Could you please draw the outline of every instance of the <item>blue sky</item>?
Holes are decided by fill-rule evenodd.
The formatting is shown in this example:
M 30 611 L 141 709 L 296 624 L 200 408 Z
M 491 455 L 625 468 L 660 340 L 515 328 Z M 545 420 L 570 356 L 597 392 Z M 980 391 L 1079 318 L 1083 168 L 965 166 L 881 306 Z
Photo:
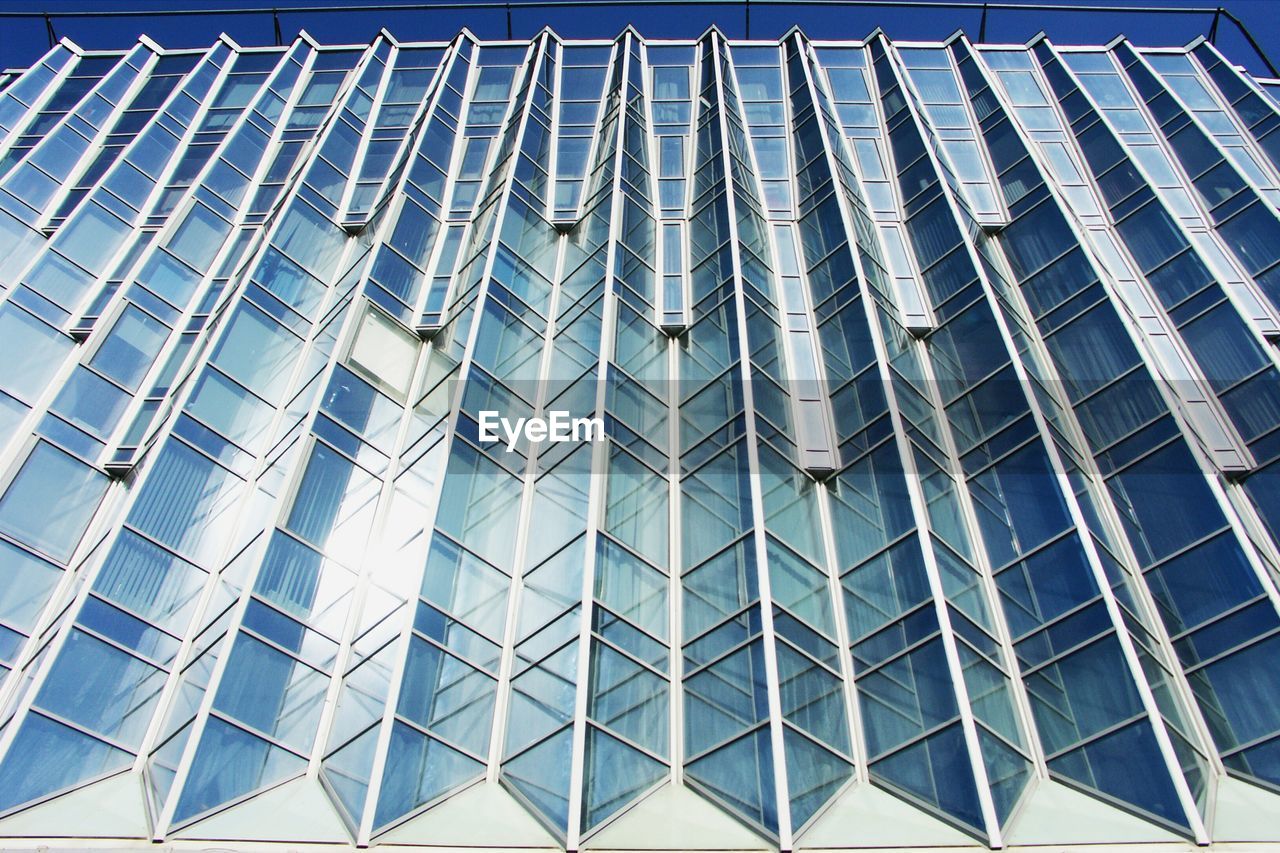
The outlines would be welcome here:
M 26 66 L 48 48 L 44 19 L 3 18 L 5 12 L 52 11 L 55 31 L 90 49 L 128 46 L 143 30 L 166 47 L 206 46 L 223 30 L 247 46 L 274 43 L 273 23 L 270 14 L 165 17 L 145 16 L 106 19 L 58 18 L 56 12 L 68 11 L 278 7 L 285 40 L 302 27 L 324 42 L 345 43 L 367 40 L 383 24 L 400 39 L 449 38 L 464 24 L 482 37 L 505 38 L 507 25 L 506 10 L 478 8 L 441 11 L 289 12 L 290 6 L 340 5 L 336 0 L 0 0 L 0 67 Z M 1208 30 L 1211 15 L 1127 13 L 1117 11 L 1069 12 L 993 10 L 987 22 L 987 41 L 1022 42 L 1043 28 L 1057 43 L 1103 43 L 1122 31 L 1139 45 L 1181 44 Z M 566 37 L 613 36 L 628 22 L 652 37 L 694 36 L 714 22 L 732 37 L 745 34 L 745 18 L 743 5 L 699 6 L 695 0 L 675 6 L 555 9 L 521 8 L 522 0 L 512 0 L 512 28 L 517 37 L 528 36 L 548 23 Z M 977 38 L 979 11 L 935 8 L 755 6 L 751 8 L 751 35 L 756 38 L 775 36 L 798 23 L 814 36 L 857 38 L 879 25 L 896 38 L 942 38 L 961 27 Z M 1087 5 L 1224 6 L 1243 21 L 1275 63 L 1280 66 L 1280 0 L 1087 0 Z M 1233 25 L 1224 19 L 1220 24 L 1218 44 L 1227 56 L 1258 74 L 1268 73 Z M 360 4 L 346 0 L 347 11 Z

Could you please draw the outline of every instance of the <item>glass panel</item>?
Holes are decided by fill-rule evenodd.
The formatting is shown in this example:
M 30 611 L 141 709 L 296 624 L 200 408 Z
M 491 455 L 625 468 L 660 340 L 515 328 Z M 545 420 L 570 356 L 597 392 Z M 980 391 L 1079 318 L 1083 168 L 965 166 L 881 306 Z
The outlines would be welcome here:
M 0 500 L 0 530 L 63 562 L 72 556 L 107 488 L 107 478 L 70 455 L 44 442 L 37 443 Z

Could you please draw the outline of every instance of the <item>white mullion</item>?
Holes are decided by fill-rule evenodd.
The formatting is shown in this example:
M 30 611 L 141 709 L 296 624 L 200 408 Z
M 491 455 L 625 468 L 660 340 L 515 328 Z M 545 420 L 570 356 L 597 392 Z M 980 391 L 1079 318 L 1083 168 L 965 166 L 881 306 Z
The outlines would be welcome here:
M 745 302 L 730 149 L 728 122 L 724 101 L 725 95 L 724 65 L 729 62 L 722 34 L 713 29 L 708 37 L 716 90 L 715 121 L 720 139 L 723 181 L 734 283 L 733 294 L 735 321 L 741 350 L 738 364 L 730 369 L 739 371 L 743 397 L 744 433 L 737 441 L 746 453 L 750 476 L 750 497 L 753 528 L 750 535 L 755 552 L 762 631 L 761 638 L 766 684 L 772 767 L 780 849 L 787 852 L 793 848 L 794 841 L 790 810 L 775 633 L 771 606 L 772 600 L 765 535 L 765 524 L 759 475 L 760 466 L 753 397 Z
M 921 550 L 952 688 L 957 702 L 962 733 L 989 846 L 999 848 L 1004 846 L 1002 831 L 997 817 L 978 738 L 972 708 L 959 659 L 954 631 L 931 537 L 927 504 L 916 468 L 913 446 L 908 436 L 892 375 L 887 346 L 876 313 L 881 308 L 867 281 L 860 255 L 850 246 L 865 319 L 874 349 L 894 434 L 894 440 L 915 522 L 914 536 Z M 840 186 L 839 167 L 824 123 L 819 115 L 819 127 L 829 168 L 836 183 L 837 201 L 847 235 L 855 235 L 854 216 Z M 872 94 L 873 103 L 886 146 L 889 142 L 881 103 Z M 876 90 L 879 85 L 870 48 L 871 39 L 866 50 L 870 85 Z M 880 35 L 880 43 L 892 75 L 895 71 L 888 40 Z M 906 99 L 906 89 L 895 73 L 895 81 Z M 883 247 L 876 246 L 883 258 Z
M 30 124 L 30 119 L 34 118 L 51 100 L 61 86 L 71 75 L 73 70 L 85 53 L 84 49 L 64 36 L 34 63 L 27 70 L 43 66 L 57 51 L 66 51 L 68 55 L 63 59 L 62 66 L 53 72 L 48 80 L 26 107 L 25 111 L 13 128 L 6 133 L 0 136 L 0 155 L 7 154 L 12 144 Z M 13 86 L 21 82 L 23 71 L 0 95 L 11 93 Z M 127 56 L 126 52 L 120 54 L 120 60 Z M 22 104 L 14 95 L 13 99 Z
M 591 460 L 584 542 L 584 564 L 582 578 L 573 731 L 572 760 L 570 771 L 568 831 L 565 848 L 573 852 L 580 847 L 586 830 L 583 803 L 587 781 L 586 752 L 587 716 L 589 702 L 593 616 L 595 605 L 595 581 L 597 532 L 603 522 L 612 442 L 606 435 L 605 440 L 593 442 L 590 448 Z M 606 242 L 605 277 L 601 306 L 600 352 L 596 368 L 597 374 L 593 415 L 600 416 L 606 409 L 609 366 L 614 354 L 618 304 L 614 272 L 620 243 L 623 201 L 622 172 L 626 136 L 628 76 L 631 63 L 630 43 L 634 35 L 626 31 L 614 47 L 609 69 L 618 68 L 617 114 L 614 129 L 613 172 L 610 183 L 610 232 Z M 593 162 L 603 139 L 597 134 L 588 163 Z M 589 175 L 583 174 L 583 196 Z M 603 99 L 607 96 L 602 91 L 602 111 L 607 108 Z
M 684 781 L 684 732 L 683 589 L 683 526 L 681 522 L 682 499 L 680 461 L 682 454 L 679 411 L 681 392 L 679 347 L 672 341 L 666 349 L 668 388 L 667 412 L 668 480 L 668 578 L 669 694 L 670 698 L 669 731 L 670 780 L 672 785 L 682 785 Z M 659 147 L 653 121 L 653 100 L 652 67 L 648 61 L 648 45 L 641 40 L 643 80 L 647 126 L 646 133 L 652 167 L 650 171 L 651 186 L 657 188 L 656 209 L 662 215 Z M 686 266 L 687 242 L 683 235 L 687 229 L 688 213 L 686 191 L 684 208 L 678 221 L 682 234 L 682 270 Z M 697 74 L 698 52 L 694 49 L 694 62 L 688 73 Z M 690 316 L 686 298 L 681 301 L 685 319 Z
M 230 657 L 230 649 L 243 618 L 253 587 L 247 578 L 225 627 L 225 633 L 219 643 L 229 644 L 218 651 L 218 657 L 210 674 L 189 733 L 167 796 L 153 828 L 153 840 L 161 841 L 170 829 L 178 801 L 191 769 L 216 694 Z M 273 448 L 266 451 L 267 455 L 259 458 L 253 472 L 244 481 L 245 494 L 240 497 L 235 529 L 239 530 L 250 508 L 253 485 L 267 468 Z M 347 88 L 341 92 L 330 112 L 328 127 L 313 140 L 316 151 L 332 129 L 341 104 L 345 102 L 357 87 L 359 63 L 347 81 Z M 308 349 L 315 334 L 321 329 L 335 298 L 333 283 L 328 283 L 324 300 L 317 311 L 318 320 L 311 326 L 311 339 L 302 340 L 303 351 Z M 288 490 L 278 498 L 271 523 L 264 526 L 262 543 L 255 547 L 265 547 L 266 541 L 292 491 Z M 290 371 L 289 389 L 296 388 L 306 364 L 305 352 L 300 352 Z M 275 409 L 269 434 L 275 435 L 287 414 L 287 400 Z M 332 276 L 340 276 L 346 261 L 355 248 L 354 241 L 347 240 Z M 223 308 L 242 296 L 249 280 L 246 275 L 237 288 L 223 303 Z M 278 211 L 297 202 L 298 184 L 279 204 Z M 346 326 L 354 325 L 362 314 L 358 311 L 350 310 L 342 322 Z M 176 419 L 171 419 L 154 442 L 158 444 L 168 436 Z M 189 396 L 195 383 L 191 383 L 175 403 L 174 411 L 179 411 L 184 398 Z M 212 601 L 212 595 L 217 579 L 211 576 L 205 606 Z M 374 46 L 367 49 L 361 64 L 368 62 L 373 55 Z M 265 238 L 255 255 L 255 260 L 259 258 L 269 242 Z M 306 466 L 300 466 L 294 476 L 299 480 Z M 207 351 L 200 355 L 207 364 Z M 313 410 L 307 418 L 313 420 L 316 414 Z M 267 232 L 265 228 L 261 233 L 265 236 Z M 301 440 L 306 441 L 304 433 Z
M 1224 515 L 1250 567 L 1275 609 L 1280 610 L 1280 593 L 1273 578 L 1251 544 L 1246 524 L 1219 478 L 1205 476 L 1204 481 Z M 1170 666 L 1170 683 L 1183 701 L 1184 708 L 1193 722 L 1192 726 L 1208 753 L 1207 760 L 1217 774 L 1225 772 L 1207 725 L 1204 721 L 1193 693 L 1187 684 L 1180 665 Z M 1188 426 L 1183 424 L 1185 415 L 1175 403 L 1170 403 L 1163 383 L 1157 382 L 1170 414 L 1181 427 L 1180 432 L 1189 451 L 1202 465 L 1212 467 L 1212 461 L 1197 442 L 1186 440 Z M 1144 626 L 1152 631 L 1165 658 L 1172 663 L 1178 661 L 1161 619 L 1148 619 L 1155 624 Z M 1149 614 L 1158 612 L 1142 573 L 1129 570 L 1129 574 L 1137 578 L 1136 590 Z M 1139 564 L 1128 543 L 1127 536 L 1113 537 L 1124 551 L 1123 557 L 1126 568 Z M 1068 69 L 1074 83 L 1114 135 L 1114 129 L 1074 74 Z M 1067 65 L 1055 47 L 1046 45 L 1064 69 Z M 1086 447 L 1082 440 L 1077 438 L 1078 446 Z M 1135 168 L 1142 169 L 1141 165 L 1135 162 Z M 1105 288 L 1106 279 L 1100 276 Z
M 1086 559 L 1113 626 L 1132 681 L 1138 692 L 1160 752 L 1193 836 L 1198 844 L 1208 843 L 1209 836 L 1179 764 L 1153 692 L 1145 676 L 1113 590 L 1103 568 L 1091 530 L 1088 526 L 1046 418 L 1035 395 L 1027 394 L 1028 404 L 1044 442 L 1046 453 L 1080 539 Z M 1009 109 L 1001 94 L 991 84 L 985 69 L 976 65 L 999 102 L 1002 110 L 1043 177 L 1045 168 L 1038 163 L 1023 129 L 1009 117 Z M 1071 435 L 1067 437 L 1084 447 L 1073 409 L 1059 401 L 1059 405 L 1066 417 L 1063 426 Z M 1124 553 L 1118 557 L 1126 573 L 1132 578 L 1136 562 L 1125 536 L 1113 537 Z M 1073 226 L 1073 235 L 1105 288 L 1109 285 L 1102 269 L 1086 246 L 1082 235 Z M 1071 219 L 1065 212 L 1067 208 L 1051 180 L 1044 183 L 1050 194 L 1047 203 L 1056 204 L 1070 228 Z M 1030 316 L 1016 279 L 1010 275 L 1011 293 L 1021 311 Z M 1109 499 L 1094 501 L 1106 520 L 1118 528 Z M 1031 381 L 1020 356 L 1012 360 L 1022 385 L 1029 388 Z M 996 320 L 1012 352 L 1016 353 L 1004 316 L 996 312 Z M 1037 332 L 1032 342 L 1045 365 L 1052 365 Z M 1099 481 L 1091 466 L 1080 473 L 1091 486 Z M 1183 702 L 1182 710 L 1196 718 L 1200 711 L 1194 704 Z M 979 265 L 979 275 L 993 300 L 992 286 Z M 978 56 L 966 39 L 962 42 L 975 63 Z M 1134 583 L 1135 591 L 1144 599 L 1145 583 Z M 1181 682 L 1176 674 L 1171 674 L 1171 685 Z M 1215 769 L 1213 755 L 1207 758 L 1211 770 Z M 996 244 L 997 250 L 1003 255 L 1003 247 Z
M 357 569 L 355 584 L 323 709 L 317 724 L 317 734 L 308 766 L 308 776 L 318 776 L 326 753 L 341 691 L 345 681 L 370 587 L 374 585 L 373 578 L 379 567 L 376 548 L 370 547 Z M 387 467 L 380 476 L 381 489 L 367 541 L 372 545 L 384 527 L 396 486 L 396 478 L 401 472 L 400 453 L 392 452 Z M 431 356 L 431 347 L 419 347 L 418 359 L 401 412 L 400 423 L 392 448 L 401 448 L 413 421 L 414 393 L 420 386 Z M 424 108 L 429 103 L 433 109 L 438 102 L 440 89 L 460 50 L 461 40 L 455 40 L 447 49 L 434 75 L 434 96 L 426 97 L 417 118 L 420 123 L 428 120 L 432 110 Z M 346 328 L 337 342 L 325 375 L 331 377 L 344 352 L 352 345 L 360 327 L 358 306 L 366 304 L 355 295 L 349 309 L 358 319 L 348 318 Z M 378 243 L 366 264 L 371 270 L 375 254 L 386 245 L 385 241 L 398 220 L 395 216 L 383 217 Z M 417 596 L 404 602 L 410 629 L 417 609 Z M 409 179 L 407 167 L 400 176 L 399 189 Z M 401 658 L 394 672 L 402 672 L 407 658 Z M 308 418 L 314 422 L 319 406 L 317 402 Z M 382 87 L 387 85 L 391 64 L 389 60 Z M 406 652 L 410 644 L 402 638 L 402 646 Z M 391 695 L 389 690 L 385 701 L 391 708 Z
M 99 564 L 89 572 L 96 576 L 110 544 L 119 536 L 119 527 L 96 542 L 89 532 L 101 527 L 106 519 L 114 516 L 116 511 L 132 505 L 137 493 L 137 487 L 125 491 L 122 485 L 112 484 L 108 489 L 75 553 L 67 564 L 68 568 L 47 603 L 26 645 L 34 652 L 27 664 L 34 660 L 37 637 L 51 627 L 47 620 L 61 618 L 55 637 L 45 646 L 41 646 L 46 652 L 37 671 L 25 686 L 22 680 L 23 668 L 16 666 L 5 690 L 11 694 L 4 699 L 6 705 L 18 690 L 24 691 L 9 724 L 0 735 L 0 755 L 6 754 L 13 742 L 20 726 L 67 640 L 74 620 L 74 614 L 78 614 L 92 585 L 91 581 L 83 582 L 77 590 L 75 584 L 85 571 L 76 561 L 84 561 L 98 546 L 102 549 Z M 25 459 L 28 451 L 40 440 L 32 434 L 40 417 L 50 404 L 57 391 L 80 363 L 77 359 L 66 358 L 59 370 L 63 382 L 50 383 L 43 395 L 44 403 L 33 407 L 22 423 L 19 434 L 29 436 L 22 443 L 12 444 L 0 458 L 0 470 L 6 471 L 8 476 L 17 475 L 13 465 L 19 457 Z M 58 606 L 59 600 L 75 588 L 75 598 L 65 610 Z M 226 74 L 225 64 L 217 79 Z M 111 507 L 113 500 L 118 506 Z
M 970 561 L 978 576 L 983 600 L 992 617 L 994 637 L 1001 651 L 1005 679 L 1011 690 L 1016 718 L 1025 741 L 1021 749 L 1030 760 L 1037 779 L 1047 778 L 1048 771 L 1025 684 L 1017 674 L 1017 660 L 1007 622 L 1004 618 L 994 579 L 994 569 L 984 546 L 977 514 L 964 471 L 959 462 L 959 453 L 940 393 L 940 386 L 926 348 L 921 344 L 921 367 L 934 410 L 939 414 L 943 448 L 950 465 L 942 470 L 950 478 L 960 507 L 969 541 L 975 545 Z M 951 186 L 942 178 L 941 163 L 925 132 L 927 119 L 917 107 L 918 101 L 906 95 L 904 99 L 916 130 L 921 136 L 925 153 L 939 177 L 939 188 L 949 213 L 958 224 L 964 221 L 959 204 Z M 896 50 L 886 53 L 892 67 L 898 70 L 899 83 L 906 94 L 907 75 L 901 73 L 901 59 Z M 981 262 L 974 256 L 962 229 L 958 229 L 963 246 L 957 250 L 968 253 L 976 274 L 981 275 Z M 1011 363 L 1018 361 L 1011 339 L 1002 338 Z M 988 310 L 999 323 L 998 306 L 988 301 Z M 999 373 L 1003 366 L 971 387 L 976 387 Z M 1024 798 L 1030 787 L 1024 788 Z
M 343 192 L 334 215 L 336 221 L 345 231 L 348 227 L 347 220 L 350 215 L 350 205 L 359 179 L 359 175 L 372 140 L 375 125 L 383 104 L 399 49 L 398 44 L 383 31 L 374 40 L 373 46 L 375 53 L 379 43 L 385 43 L 389 45 L 387 56 L 383 63 L 383 69 L 376 88 L 371 96 L 372 101 L 367 118 L 364 121 L 360 139 L 357 145 L 346 179 Z M 362 218 L 367 222 L 367 215 Z
M 221 247 L 205 271 L 156 358 L 120 418 L 115 429 L 107 439 L 107 451 L 118 449 L 147 400 L 147 380 L 159 370 L 163 370 L 167 361 L 180 345 L 186 329 L 213 281 L 218 267 L 237 244 L 237 235 L 243 227 L 247 211 L 252 202 L 251 193 L 247 192 L 230 223 L 231 228 Z M 225 137 L 185 194 L 183 199 L 192 198 L 227 148 L 229 142 L 244 124 L 255 107 L 251 103 L 227 132 Z M 148 249 L 141 253 L 126 277 L 126 282 L 162 249 L 161 245 L 185 220 L 172 216 L 157 233 Z M 282 136 L 288 110 L 300 95 L 302 86 L 295 85 L 264 151 L 252 179 L 264 174 L 269 165 L 272 144 Z M 126 300 L 128 287 L 122 285 L 107 305 L 103 308 L 95 329 L 100 326 L 102 318 L 111 316 Z M 276 68 L 259 89 L 259 96 L 271 87 L 297 48 L 296 43 L 282 58 Z M 313 61 L 315 52 L 311 51 L 299 64 L 299 82 Z M 186 360 L 185 366 L 193 369 L 201 354 L 193 348 Z M 182 371 L 181 366 L 175 374 L 174 388 L 180 385 L 179 377 L 185 380 L 191 375 Z M 250 255 L 251 259 L 259 253 L 256 248 Z M 262 243 L 261 237 L 265 230 L 259 229 L 259 239 Z M 203 329 L 208 329 L 212 323 L 207 321 Z M 191 127 L 197 126 L 193 119 Z M 162 191 L 158 181 L 157 190 Z M 81 313 L 87 305 L 82 304 Z M 141 455 L 135 450 L 135 457 Z

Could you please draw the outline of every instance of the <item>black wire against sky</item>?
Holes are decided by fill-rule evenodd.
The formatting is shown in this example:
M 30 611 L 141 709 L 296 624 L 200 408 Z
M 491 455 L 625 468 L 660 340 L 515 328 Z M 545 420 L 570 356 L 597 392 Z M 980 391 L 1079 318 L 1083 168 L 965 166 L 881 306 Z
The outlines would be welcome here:
M 51 44 L 56 38 L 57 20 L 155 17 L 272 15 L 275 20 L 276 38 L 280 40 L 279 14 L 454 11 L 475 10 L 507 12 L 507 36 L 512 38 L 511 14 L 513 10 L 525 11 L 542 9 L 698 6 L 742 9 L 745 15 L 746 35 L 750 37 L 750 14 L 752 8 L 783 8 L 787 7 L 840 8 L 869 7 L 907 9 L 931 8 L 981 12 L 979 41 L 984 40 L 988 16 L 993 12 L 1027 12 L 1174 15 L 1212 17 L 1205 34 L 1211 42 L 1217 37 L 1220 24 L 1224 19 L 1242 36 L 1273 77 L 1280 77 L 1280 72 L 1245 24 L 1231 10 L 1221 6 L 1200 6 L 1007 2 L 984 2 L 980 0 L 691 0 L 516 0 L 409 0 L 405 2 L 377 2 L 342 5 L 210 6 L 189 5 L 176 8 L 113 8 L 75 9 L 37 8 L 14 10 L 0 9 L 0 20 L 44 19 Z

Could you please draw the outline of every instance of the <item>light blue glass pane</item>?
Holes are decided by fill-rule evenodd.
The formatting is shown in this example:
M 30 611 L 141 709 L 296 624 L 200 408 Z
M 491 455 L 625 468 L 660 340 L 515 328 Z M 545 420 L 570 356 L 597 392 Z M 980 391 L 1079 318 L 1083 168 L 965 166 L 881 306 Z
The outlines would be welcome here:
M 203 565 L 209 566 L 225 546 L 234 518 L 235 503 L 239 492 L 240 481 L 224 469 L 181 443 L 171 441 L 164 446 L 128 517 L 129 522 L 145 533 Z
M 189 211 L 168 242 L 167 247 L 174 255 L 190 264 L 198 270 L 207 270 L 214 257 L 230 229 L 230 224 L 204 205 L 196 204 Z
M 589 485 L 589 469 L 591 462 L 591 445 L 583 444 L 553 470 L 540 479 L 535 488 L 532 516 L 536 520 L 531 529 L 531 535 L 527 544 L 526 559 L 535 564 L 558 550 L 585 529 L 587 513 Z
M 370 773 L 376 750 L 379 728 L 373 727 L 338 750 L 323 761 L 322 772 L 325 779 L 337 794 L 338 801 L 345 812 L 349 825 L 355 825 L 363 813 L 370 780 Z
M 686 679 L 685 684 L 685 743 L 687 755 L 695 755 L 733 736 L 767 717 L 767 684 L 762 641 L 757 640 Z
M 126 393 L 83 366 L 78 366 L 66 382 L 51 406 L 52 410 L 99 438 L 106 439 L 116 424 L 119 417 L 131 399 Z
M 668 482 L 625 453 L 615 450 L 610 456 L 610 466 L 606 480 L 606 500 L 604 529 L 657 565 L 665 565 L 668 558 Z
M 582 575 L 584 563 L 585 537 L 581 537 L 572 544 L 559 552 L 552 558 L 525 575 L 521 594 L 520 607 L 521 613 L 518 624 L 518 637 L 523 640 L 565 612 L 567 608 L 580 602 L 582 597 Z
M 0 809 L 7 809 L 70 786 L 110 770 L 126 768 L 132 761 L 133 755 L 35 713 L 28 716 L 0 766 Z
M 232 316 L 211 360 L 214 364 L 255 393 L 272 402 L 277 402 L 284 392 L 290 374 L 290 368 L 300 346 L 300 341 L 281 326 L 255 308 L 242 304 Z
M 1033 775 L 1032 765 L 1027 759 L 979 727 L 978 732 L 979 743 L 998 819 L 1002 823 L 1007 820 Z
M 606 538 L 600 536 L 597 540 L 597 550 L 594 594 L 599 601 L 615 613 L 622 616 L 660 640 L 666 640 L 668 614 L 667 593 L 669 579 L 664 575 Z
M 128 389 L 135 390 L 155 360 L 169 333 L 169 329 L 161 323 L 133 307 L 128 305 L 121 313 L 118 319 L 89 362 L 92 367 L 113 379 Z
M 150 721 L 167 674 L 79 630 L 73 630 L 35 700 L 40 707 L 134 749 L 138 746 Z
M 214 702 L 215 709 L 303 753 L 310 749 L 329 682 L 327 677 L 262 642 L 242 633 L 237 637 L 218 687 Z
M 977 790 L 961 728 L 958 723 L 874 764 L 870 768 L 873 778 L 877 777 L 935 806 L 951 818 L 980 831 L 983 823 Z
M 356 466 L 342 455 L 322 444 L 316 442 L 299 485 L 287 522 L 288 528 L 314 544 L 324 548 L 335 528 L 345 495 L 354 478 L 359 479 Z
M 691 639 L 751 602 L 759 599 L 757 569 L 755 559 L 754 543 L 748 539 L 738 543 L 697 568 L 687 573 L 683 580 L 683 621 L 685 640 Z
M 517 383 L 535 379 L 542 341 L 538 334 L 496 303 L 489 301 L 485 305 L 479 321 L 480 326 L 474 352 L 475 362 L 500 380 Z
M 566 832 L 568 817 L 568 804 L 572 743 L 572 729 L 566 729 L 503 765 L 503 777 L 556 828 L 562 833 Z
M 100 273 L 104 264 L 114 253 L 129 233 L 130 229 L 128 225 L 96 203 L 89 203 L 82 208 L 80 214 L 72 220 L 59 232 L 55 247 L 66 257 L 85 269 Z
M 869 754 L 875 756 L 957 716 L 959 712 L 941 640 L 934 640 L 857 680 Z
M 1093 788 L 1185 828 L 1188 820 L 1181 808 L 1173 783 L 1166 769 L 1149 722 L 1137 722 L 1088 745 L 1049 762 L 1050 772 L 1061 774 L 1078 783 Z
M 296 616 L 305 617 L 312 610 L 321 573 L 322 555 L 294 539 L 277 531 L 273 535 L 254 587 L 255 592 Z
M 773 450 L 762 446 L 758 453 L 761 469 L 760 480 L 766 525 L 772 533 L 784 541 L 810 561 L 824 561 L 814 481 Z
M 84 291 L 93 281 L 93 277 L 55 254 L 49 252 L 24 277 L 24 282 L 34 290 L 59 305 L 69 310 L 73 309 L 84 295 Z
M 153 253 L 135 279 L 153 292 L 172 304 L 184 308 L 194 292 L 199 280 L 197 274 L 162 250 Z
M 973 650 L 964 642 L 957 643 L 958 653 L 970 704 L 976 718 L 1014 744 L 1024 744 L 1014 710 L 1012 693 L 1009 679 L 987 660 Z
M 850 751 L 843 683 L 837 676 L 790 648 L 780 641 L 777 646 L 780 698 L 783 717 L 815 738 L 846 754 Z
M 0 393 L 0 439 L 11 436 L 26 415 L 30 411 L 29 407 L 8 394 Z M 0 385 L 4 380 L 0 377 Z
M 589 829 L 624 807 L 634 798 L 664 778 L 669 770 L 665 765 L 593 727 L 588 727 L 586 740 L 585 775 L 583 795 L 584 828 Z
M 496 641 L 501 639 L 506 618 L 506 608 L 510 579 L 503 574 L 444 538 L 438 536 L 433 539 L 431 550 L 423 576 L 421 593 L 424 598 L 458 618 L 474 629 Z
M 792 823 L 797 829 L 803 827 L 809 820 L 853 775 L 853 765 L 789 729 L 784 729 L 783 737 L 787 771 Z
M 513 755 L 572 719 L 576 695 L 577 644 L 572 644 L 545 661 L 543 665 L 530 668 L 513 680 L 504 754 Z
M 337 227 L 307 205 L 294 205 L 282 218 L 273 244 L 304 266 L 319 279 L 326 280 L 334 273 L 336 264 L 345 244 L 344 237 Z
M 95 592 L 118 603 L 169 631 L 179 635 L 189 620 L 203 587 L 206 575 L 190 564 L 126 529 L 121 533 L 94 582 L 93 588 Z
M 830 638 L 835 634 L 828 579 L 822 572 L 769 537 L 767 541 L 767 556 L 769 567 L 770 588 L 773 599 L 799 617 L 808 627 L 825 634 Z
M 746 467 L 745 448 L 740 444 L 719 456 L 685 479 L 682 485 L 682 533 L 685 567 L 693 566 L 710 556 L 742 532 L 751 527 L 750 484 Z
M 397 713 L 476 755 L 487 755 L 496 688 L 494 679 L 425 641 L 415 637 L 412 641 L 405 667 Z
M 768 728 L 764 727 L 687 765 L 686 774 L 695 783 L 703 786 L 749 821 L 773 833 L 777 831 L 777 807 L 772 756 Z
M 515 528 L 509 521 L 513 518 L 520 496 L 515 480 L 495 463 L 469 446 L 456 441 L 442 488 L 437 525 L 448 534 L 499 568 L 510 568 Z
M 72 345 L 70 339 L 12 304 L 0 306 L 0 386 L 31 401 L 43 391 L 58 368 L 62 358 Z
M 668 686 L 666 681 L 598 641 L 593 641 L 588 698 L 588 715 L 603 726 L 660 756 L 668 754 Z
M 239 728 L 216 718 L 210 718 L 194 758 L 190 773 L 175 810 L 174 819 L 180 822 L 267 785 L 281 781 L 305 769 L 306 763 L 303 759 Z
M 207 369 L 201 377 L 187 404 L 187 412 L 209 425 L 233 442 L 252 452 L 259 452 L 275 412 L 271 407 L 236 383 L 216 371 Z
M 86 464 L 45 442 L 38 442 L 0 501 L 0 530 L 61 561 L 69 560 L 84 533 L 107 487 L 107 479 Z
M 61 575 L 61 570 L 56 566 L 7 542 L 0 540 L 0 599 L 0 619 L 20 630 L 28 632 L 34 627 L 37 617 Z
M 363 435 L 376 445 L 385 449 L 394 438 L 399 425 L 402 409 L 388 398 L 377 392 L 373 387 L 342 366 L 336 366 L 322 402 L 323 409 L 356 432 Z

